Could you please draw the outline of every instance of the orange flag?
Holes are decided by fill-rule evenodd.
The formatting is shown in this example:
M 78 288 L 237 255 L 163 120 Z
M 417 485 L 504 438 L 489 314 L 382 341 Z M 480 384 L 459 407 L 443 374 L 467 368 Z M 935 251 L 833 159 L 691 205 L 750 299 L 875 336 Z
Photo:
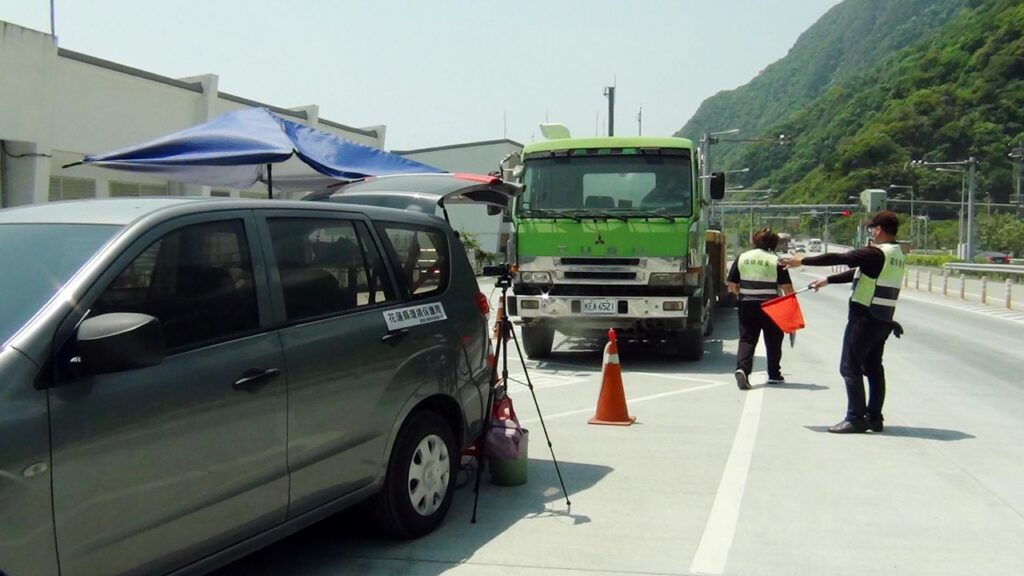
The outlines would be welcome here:
M 784 333 L 792 333 L 797 330 L 805 327 L 803 316 L 795 293 L 792 293 L 766 301 L 761 304 L 762 309 Z

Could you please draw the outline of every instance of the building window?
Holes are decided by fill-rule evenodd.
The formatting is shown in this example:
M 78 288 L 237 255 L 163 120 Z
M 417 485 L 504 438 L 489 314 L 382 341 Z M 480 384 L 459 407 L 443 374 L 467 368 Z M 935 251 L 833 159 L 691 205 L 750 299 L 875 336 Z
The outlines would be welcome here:
M 79 199 L 94 198 L 96 195 L 96 186 L 95 181 L 91 179 L 70 177 L 50 177 L 49 201 L 53 201 Z
M 168 196 L 168 184 L 144 184 L 128 182 L 110 181 L 109 188 L 111 197 L 128 197 L 151 196 Z
M 224 189 L 212 189 L 210 192 L 210 196 L 213 197 L 228 198 L 232 196 L 230 190 Z

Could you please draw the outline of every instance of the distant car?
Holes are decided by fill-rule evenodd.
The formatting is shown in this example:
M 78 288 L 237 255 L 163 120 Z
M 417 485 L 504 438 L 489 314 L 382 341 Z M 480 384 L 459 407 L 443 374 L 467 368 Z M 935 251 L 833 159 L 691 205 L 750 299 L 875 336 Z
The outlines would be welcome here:
M 821 239 L 813 238 L 808 241 L 807 246 L 807 250 L 810 252 L 821 252 L 823 248 L 823 244 Z
M 791 251 L 794 253 L 806 253 L 806 245 L 802 242 L 794 242 L 791 247 Z
M 1005 253 L 994 251 L 986 251 L 978 254 L 976 258 L 987 263 L 1010 264 L 1010 256 Z
M 481 434 L 490 368 L 486 301 L 451 226 L 430 214 L 334 203 L 190 198 L 134 198 L 60 202 L 0 210 L 0 294 L 0 505 L 0 574 L 157 574 L 202 572 L 364 500 L 390 532 L 406 538 L 425 534 L 440 524 L 452 502 L 460 453 Z

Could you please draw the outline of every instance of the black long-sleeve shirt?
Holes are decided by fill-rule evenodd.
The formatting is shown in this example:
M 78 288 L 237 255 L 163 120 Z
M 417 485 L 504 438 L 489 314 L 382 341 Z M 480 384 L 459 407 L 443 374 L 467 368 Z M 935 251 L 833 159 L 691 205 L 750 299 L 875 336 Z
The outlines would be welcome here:
M 875 246 L 869 246 L 842 253 L 829 253 L 803 258 L 801 264 L 813 266 L 826 266 L 843 265 L 850 266 L 849 270 L 828 276 L 827 280 L 829 284 L 840 284 L 852 282 L 857 268 L 861 270 L 861 274 L 877 279 L 885 265 L 885 256 L 881 249 Z M 863 315 L 869 315 L 867 307 L 850 300 L 850 314 Z

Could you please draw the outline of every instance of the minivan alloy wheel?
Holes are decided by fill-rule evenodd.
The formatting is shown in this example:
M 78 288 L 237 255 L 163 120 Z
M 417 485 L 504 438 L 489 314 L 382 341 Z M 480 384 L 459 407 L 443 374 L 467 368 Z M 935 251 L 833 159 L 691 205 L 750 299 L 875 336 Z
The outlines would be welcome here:
M 446 444 L 440 436 L 432 434 L 423 438 L 414 451 L 409 465 L 408 484 L 408 492 L 411 504 L 419 515 L 428 516 L 436 512 L 444 501 L 450 480 L 450 455 Z

